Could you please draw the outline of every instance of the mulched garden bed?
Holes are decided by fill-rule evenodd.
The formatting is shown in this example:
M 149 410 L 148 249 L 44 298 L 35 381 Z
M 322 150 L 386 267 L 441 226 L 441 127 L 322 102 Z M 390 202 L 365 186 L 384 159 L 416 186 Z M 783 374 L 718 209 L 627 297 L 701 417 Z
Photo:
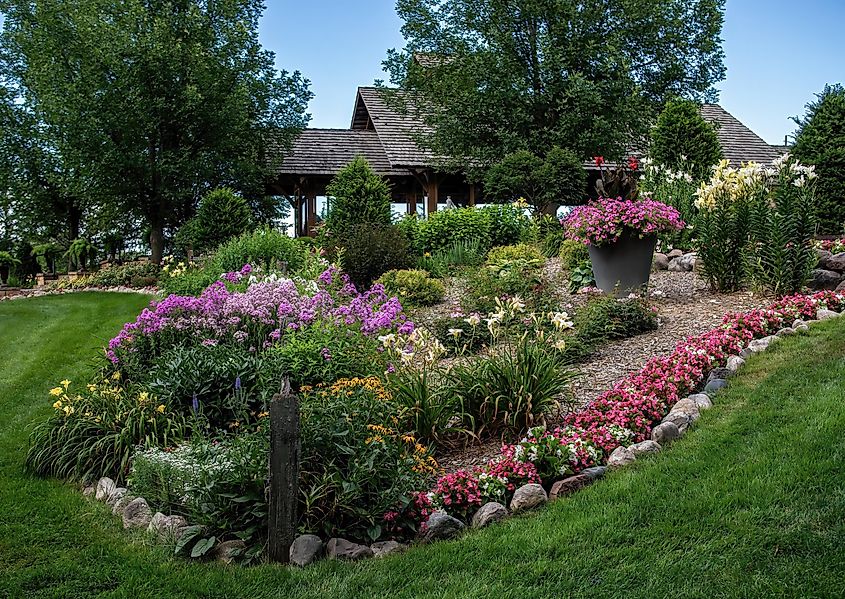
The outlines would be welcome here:
M 649 289 L 649 300 L 658 309 L 659 325 L 656 330 L 627 339 L 604 344 L 589 361 L 577 366 L 578 374 L 572 385 L 572 405 L 563 406 L 560 413 L 550 418 L 547 424 L 554 426 L 567 411 L 585 405 L 612 387 L 613 383 L 641 369 L 650 358 L 672 352 L 677 344 L 684 339 L 718 327 L 727 312 L 750 310 L 764 305 L 768 302 L 764 296 L 748 292 L 722 294 L 709 291 L 705 282 L 693 272 L 652 272 Z M 501 443 L 497 441 L 488 441 L 481 444 L 441 451 L 437 457 L 440 464 L 447 472 L 483 465 L 500 453 Z M 586 300 L 584 295 L 568 294 L 562 286 L 561 299 L 566 300 L 565 308 L 576 308 Z M 448 304 L 440 304 L 437 311 L 449 311 Z M 554 260 L 546 268 L 555 269 Z

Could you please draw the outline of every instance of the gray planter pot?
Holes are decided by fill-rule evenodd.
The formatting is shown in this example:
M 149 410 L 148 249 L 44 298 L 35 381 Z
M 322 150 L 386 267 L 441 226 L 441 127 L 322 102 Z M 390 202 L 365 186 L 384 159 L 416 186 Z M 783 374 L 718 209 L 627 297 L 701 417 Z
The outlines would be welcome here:
M 653 235 L 642 239 L 634 235 L 623 235 L 616 244 L 601 247 L 589 246 L 589 251 L 594 275 L 598 288 L 607 293 L 613 293 L 618 297 L 623 297 L 633 292 L 641 291 L 648 285 L 651 269 L 653 256 L 657 241 L 657 236 Z

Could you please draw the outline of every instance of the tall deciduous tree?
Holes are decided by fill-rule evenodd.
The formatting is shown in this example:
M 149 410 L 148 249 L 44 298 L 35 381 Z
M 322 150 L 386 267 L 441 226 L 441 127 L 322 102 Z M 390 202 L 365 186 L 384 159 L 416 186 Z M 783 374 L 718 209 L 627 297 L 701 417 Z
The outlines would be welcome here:
M 264 3 L 258 0 L 87 0 L 0 0 L 0 7 L 6 15 L 2 43 L 4 66 L 33 114 L 62 139 L 66 149 L 60 155 L 64 165 L 95 183 L 100 201 L 118 203 L 122 214 L 139 216 L 147 224 L 154 261 L 162 257 L 166 232 L 184 222 L 193 212 L 200 197 L 211 188 L 228 184 L 247 195 L 261 195 L 269 165 L 268 146 L 284 147 L 307 122 L 308 82 L 298 73 L 276 72 L 273 54 L 261 48 L 257 30 Z
M 558 146 L 573 149 L 581 158 L 597 155 L 621 159 L 630 143 L 643 140 L 658 110 L 668 98 L 678 96 L 701 101 L 714 98 L 713 84 L 723 78 L 725 71 L 720 37 L 725 0 L 427 0 L 397 0 L 397 12 L 404 22 L 402 29 L 407 45 L 403 51 L 391 50 L 385 62 L 393 83 L 413 93 L 388 95 L 389 100 L 425 120 L 431 131 L 418 140 L 443 158 L 443 166 L 490 165 L 503 156 L 524 148 L 536 152 Z
M 845 89 L 839 84 L 826 86 L 822 93 L 818 94 L 816 100 L 807 104 L 804 117 L 794 119 L 799 127 L 795 135 L 795 144 L 792 152 L 802 163 L 815 165 L 818 178 L 816 189 L 819 211 L 819 221 L 821 232 L 829 234 L 839 234 L 845 232 Z

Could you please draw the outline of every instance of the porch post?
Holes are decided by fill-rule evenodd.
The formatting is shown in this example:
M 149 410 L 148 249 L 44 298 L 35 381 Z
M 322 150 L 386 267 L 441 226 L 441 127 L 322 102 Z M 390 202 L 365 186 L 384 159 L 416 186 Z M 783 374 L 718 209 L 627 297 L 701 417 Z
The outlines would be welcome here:
M 427 212 L 431 214 L 437 211 L 438 199 L 438 194 L 439 188 L 437 175 L 433 173 L 428 186 L 428 201 Z

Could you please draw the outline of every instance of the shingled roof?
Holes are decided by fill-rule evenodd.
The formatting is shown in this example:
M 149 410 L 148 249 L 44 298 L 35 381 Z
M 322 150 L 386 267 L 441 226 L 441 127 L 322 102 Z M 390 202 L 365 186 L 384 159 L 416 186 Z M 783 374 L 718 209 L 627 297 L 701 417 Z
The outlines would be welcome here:
M 409 169 L 430 167 L 433 161 L 431 153 L 419 147 L 414 140 L 414 134 L 428 131 L 427 126 L 408 114 L 402 114 L 386 103 L 383 89 L 375 87 L 358 87 L 350 129 L 306 129 L 295 141 L 291 152 L 287 154 L 278 170 L 278 174 L 334 175 L 357 156 L 363 156 L 377 173 L 384 175 L 407 175 Z M 703 104 L 700 113 L 707 120 L 716 124 L 718 137 L 725 157 L 735 165 L 750 161 L 769 163 L 783 153 L 782 148 L 770 145 L 720 106 L 715 104 Z M 596 168 L 593 162 L 585 161 L 585 168 Z M 398 90 L 390 90 L 395 93 L 404 93 Z
M 717 136 L 721 145 L 724 157 L 731 161 L 731 165 L 738 166 L 742 163 L 752 161 L 762 164 L 769 163 L 781 155 L 782 151 L 766 142 L 736 118 L 717 104 L 703 104 L 700 110 L 703 118 L 717 125 Z
M 417 120 L 411 115 L 400 113 L 385 102 L 384 90 L 374 87 L 358 87 L 351 129 L 372 129 L 376 132 L 393 167 L 424 167 L 431 164 L 431 153 L 419 147 L 413 138 L 414 134 L 427 131 L 427 126 Z
M 295 141 L 291 150 L 285 157 L 277 171 L 278 174 L 324 175 L 333 176 L 356 157 L 361 156 L 366 159 L 375 172 L 384 175 L 402 175 L 408 173 L 393 169 L 378 134 L 373 130 L 341 129 L 316 129 L 305 129 Z

